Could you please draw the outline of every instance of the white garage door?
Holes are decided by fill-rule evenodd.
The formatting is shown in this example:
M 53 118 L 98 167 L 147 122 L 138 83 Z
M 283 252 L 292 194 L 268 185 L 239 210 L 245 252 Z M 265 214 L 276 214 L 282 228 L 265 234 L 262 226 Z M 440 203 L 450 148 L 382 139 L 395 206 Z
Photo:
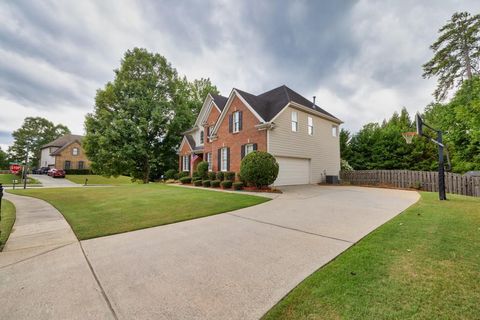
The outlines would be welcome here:
M 277 178 L 274 184 L 275 186 L 290 185 L 310 184 L 310 163 L 309 159 L 296 158 L 280 157 L 275 157 L 279 165 L 279 173 Z

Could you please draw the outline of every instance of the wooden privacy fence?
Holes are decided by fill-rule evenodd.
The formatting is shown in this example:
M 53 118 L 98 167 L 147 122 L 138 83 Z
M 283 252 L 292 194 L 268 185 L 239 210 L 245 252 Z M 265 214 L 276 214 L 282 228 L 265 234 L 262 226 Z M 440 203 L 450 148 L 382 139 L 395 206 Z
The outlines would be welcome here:
M 355 171 L 341 171 L 340 176 L 342 182 L 347 182 L 354 185 L 379 185 L 390 186 L 398 188 L 413 188 L 427 191 L 438 192 L 438 172 L 426 171 L 394 170 L 357 170 Z M 474 177 L 464 176 L 460 174 L 446 172 L 445 179 L 446 192 L 470 196 L 480 197 L 480 177 Z

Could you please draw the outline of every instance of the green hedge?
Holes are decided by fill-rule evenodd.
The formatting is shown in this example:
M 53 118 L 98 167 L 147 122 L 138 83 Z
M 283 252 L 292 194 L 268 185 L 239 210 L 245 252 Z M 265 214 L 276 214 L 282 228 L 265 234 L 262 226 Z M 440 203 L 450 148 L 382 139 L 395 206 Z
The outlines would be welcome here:
M 236 176 L 235 172 L 225 172 L 224 177 L 225 175 L 225 180 L 229 180 L 234 181 L 235 179 L 235 174 Z
M 220 185 L 221 181 L 219 180 L 215 180 L 211 181 L 211 187 L 217 188 L 221 186 Z
M 217 171 L 216 178 L 218 180 L 223 181 L 224 179 L 224 172 L 219 171 L 218 173 Z
M 271 185 L 276 179 L 278 175 L 279 166 L 275 158 L 270 154 L 266 152 L 256 151 L 250 153 L 242 159 L 241 164 L 240 171 L 242 180 L 248 183 L 249 186 L 252 185 L 258 188 Z
M 194 186 L 202 186 L 202 180 L 196 180 L 193 182 Z
M 209 180 L 216 180 L 216 173 L 214 172 L 209 172 L 208 175 Z
M 91 175 L 92 173 L 91 169 L 66 169 L 64 170 L 67 175 Z
M 168 180 L 170 179 L 174 179 L 177 180 L 178 178 L 178 174 L 177 170 L 173 169 L 170 169 L 166 171 L 164 175 L 164 178 Z M 176 179 L 174 178 L 177 177 Z
M 211 185 L 211 181 L 209 180 L 204 180 L 202 183 L 203 187 L 210 187 Z
M 181 171 L 183 172 L 179 172 L 178 175 L 179 179 L 185 177 L 189 177 L 190 175 L 189 171 Z
M 242 190 L 244 185 L 243 182 L 234 182 L 232 185 L 234 190 Z
M 179 179 L 182 184 L 190 184 L 192 180 L 191 177 L 183 177 Z
M 226 181 L 222 181 L 221 184 L 222 188 L 224 189 L 228 189 L 232 187 L 232 181 L 228 180 L 224 180 Z

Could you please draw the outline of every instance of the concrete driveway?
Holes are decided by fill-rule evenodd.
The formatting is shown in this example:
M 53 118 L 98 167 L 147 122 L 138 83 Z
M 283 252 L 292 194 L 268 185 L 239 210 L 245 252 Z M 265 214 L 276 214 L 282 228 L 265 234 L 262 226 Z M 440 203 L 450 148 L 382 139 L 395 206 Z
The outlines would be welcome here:
M 59 187 L 78 187 L 82 186 L 64 178 L 54 178 L 47 175 L 31 174 L 33 175 L 28 175 L 31 177 L 36 179 L 41 183 L 43 187 L 48 187 L 52 188 Z
M 112 317 L 122 319 L 258 319 L 302 280 L 367 234 L 405 209 L 419 199 L 418 193 L 409 191 L 352 187 L 300 186 L 283 188 L 285 193 L 269 202 L 257 206 L 219 215 L 117 235 L 82 241 L 81 246 L 98 286 L 86 286 L 81 296 L 100 297 L 99 288 L 105 301 L 98 301 L 97 315 L 91 308 L 96 304 L 90 304 L 89 315 L 92 319 L 105 317 L 105 306 L 109 306 Z M 0 296 L 0 313 L 17 319 L 27 315 L 47 314 L 49 319 L 71 317 L 71 313 L 55 313 L 55 301 L 47 301 L 40 292 L 30 297 L 20 296 L 26 299 L 37 299 L 39 303 L 29 303 L 37 309 L 13 313 L 3 312 L 2 307 L 5 303 Z M 65 292 L 64 284 L 59 282 L 50 289 Z M 72 298 L 70 302 L 72 308 L 79 309 L 78 300 Z M 0 268 L 0 277 L 13 277 L 5 270 Z M 43 305 L 51 306 L 48 313 L 40 313 Z M 69 304 L 62 298 L 62 310 L 66 310 Z M 66 272 L 64 268 L 57 268 L 50 272 Z M 51 261 L 45 261 L 45 266 L 51 268 Z M 37 256 L 36 267 L 41 268 Z M 75 260 L 70 258 L 67 264 L 72 264 Z M 21 286 L 29 286 L 24 280 Z M 13 268 L 18 272 L 22 268 Z M 14 287 L 9 290 L 21 290 Z

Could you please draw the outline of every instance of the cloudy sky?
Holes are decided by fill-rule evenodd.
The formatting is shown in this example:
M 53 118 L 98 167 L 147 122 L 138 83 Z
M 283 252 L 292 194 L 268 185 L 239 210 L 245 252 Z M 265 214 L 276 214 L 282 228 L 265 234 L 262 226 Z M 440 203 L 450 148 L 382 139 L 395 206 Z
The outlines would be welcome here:
M 457 11 L 480 12 L 480 1 L 429 0 L 419 1 L 304 1 L 214 0 L 182 1 L 173 0 L 143 1 L 92 1 L 1 0 L 0 5 L 0 145 L 3 149 L 12 142 L 11 134 L 27 116 L 41 116 L 66 125 L 75 133 L 82 134 L 84 114 L 92 111 L 95 91 L 113 78 L 113 69 L 117 68 L 124 52 L 135 45 L 164 55 L 180 73 L 191 79 L 209 77 L 225 96 L 235 87 L 257 94 L 283 84 L 310 98 L 316 94 L 318 103 L 328 111 L 345 121 L 344 127 L 356 131 L 366 122 L 380 121 L 404 105 L 412 114 L 430 102 L 435 80 L 423 80 L 421 65 L 432 56 L 429 46 L 437 37 L 437 30 Z

